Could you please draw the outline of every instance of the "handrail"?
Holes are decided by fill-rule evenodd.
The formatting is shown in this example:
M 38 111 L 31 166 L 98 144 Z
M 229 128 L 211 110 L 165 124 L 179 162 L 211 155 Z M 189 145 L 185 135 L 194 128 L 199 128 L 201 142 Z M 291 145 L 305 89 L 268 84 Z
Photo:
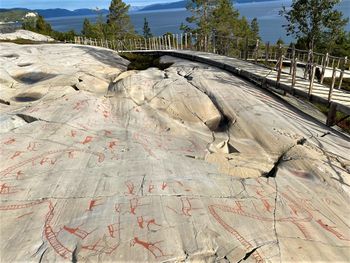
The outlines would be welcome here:
M 310 98 L 312 94 L 312 88 L 317 80 L 322 85 L 326 77 L 331 78 L 330 93 L 332 93 L 336 83 L 338 90 L 342 88 L 344 76 L 350 75 L 349 66 L 349 61 L 347 57 L 338 57 L 327 54 L 317 53 L 310 50 L 303 50 L 288 46 L 281 45 L 275 46 L 268 43 L 262 43 L 258 38 L 254 43 L 248 38 L 213 35 L 204 35 L 188 33 L 183 33 L 179 34 L 169 34 L 161 36 L 146 38 L 141 37 L 115 40 L 99 39 L 100 40 L 82 37 L 76 37 L 71 43 L 105 47 L 120 52 L 134 50 L 185 50 L 202 51 L 236 58 L 260 64 L 271 69 L 270 63 L 275 61 L 278 65 L 271 68 L 277 71 L 277 76 L 281 77 L 282 68 L 288 66 L 290 72 L 285 72 L 291 76 L 291 83 L 295 85 L 296 77 L 301 77 L 310 82 Z M 303 76 L 298 76 L 297 72 L 299 67 L 303 68 Z M 330 94 L 329 101 L 329 103 L 332 97 Z

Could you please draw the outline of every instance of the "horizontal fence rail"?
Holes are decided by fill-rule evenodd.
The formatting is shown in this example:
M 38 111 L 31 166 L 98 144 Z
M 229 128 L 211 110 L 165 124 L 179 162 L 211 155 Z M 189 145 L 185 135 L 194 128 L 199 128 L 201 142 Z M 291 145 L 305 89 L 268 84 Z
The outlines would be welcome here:
M 301 78 L 308 82 L 308 94 L 310 100 L 314 92 L 314 87 L 315 83 L 321 84 L 328 89 L 328 103 L 333 102 L 333 94 L 335 89 L 341 90 L 344 86 L 344 79 L 350 79 L 350 60 L 346 57 L 338 57 L 327 54 L 316 53 L 311 50 L 302 50 L 298 49 L 293 46 L 277 45 L 272 45 L 269 43 L 264 43 L 258 39 L 254 39 L 213 35 L 208 36 L 189 33 L 181 34 L 167 34 L 162 36 L 146 38 L 135 38 L 108 40 L 106 39 L 95 39 L 83 37 L 75 37 L 73 41 L 67 41 L 70 43 L 102 47 L 118 51 L 118 52 L 152 50 L 150 51 L 174 50 L 187 50 L 205 52 L 221 55 L 234 58 L 261 65 L 272 70 L 268 73 L 276 72 L 276 81 L 277 85 L 280 83 L 282 74 L 286 74 L 289 76 L 288 80 L 292 89 L 294 88 L 297 82 L 296 80 Z

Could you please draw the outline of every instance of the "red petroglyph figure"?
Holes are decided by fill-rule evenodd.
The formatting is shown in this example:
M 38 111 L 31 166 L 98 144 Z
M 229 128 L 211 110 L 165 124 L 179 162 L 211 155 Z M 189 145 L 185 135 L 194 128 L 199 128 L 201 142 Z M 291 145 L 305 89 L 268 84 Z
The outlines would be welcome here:
M 62 257 L 62 258 L 67 259 L 71 257 L 72 253 L 72 251 L 66 247 L 58 240 L 57 235 L 57 234 L 53 229 L 51 225 L 51 222 L 53 218 L 54 214 L 54 207 L 50 201 L 44 200 L 40 200 L 42 201 L 38 201 L 23 205 L 22 206 L 18 208 L 18 207 L 15 209 L 19 209 L 28 207 L 46 202 L 48 203 L 49 207 L 49 211 L 46 215 L 44 227 L 44 234 L 47 240 L 56 253 Z
M 272 212 L 271 208 L 272 208 L 268 200 L 264 199 L 260 200 L 262 201 L 264 206 L 266 210 L 267 211 L 271 213 Z
M 202 208 L 193 208 L 192 205 L 191 200 L 194 198 L 182 197 L 180 198 L 181 202 L 181 212 L 179 212 L 175 209 L 168 206 L 166 207 L 169 209 L 180 215 L 189 216 L 189 217 L 192 216 L 191 211 L 200 209 Z
M 68 153 L 68 157 L 71 159 L 74 159 L 74 151 L 69 151 Z
M 151 193 L 153 193 L 151 192 L 155 189 L 155 185 L 151 184 L 153 182 L 151 181 L 148 187 L 148 192 Z
M 129 181 L 126 181 L 125 184 L 127 186 L 128 190 L 128 192 L 126 192 L 126 194 L 135 195 L 134 191 L 135 187 L 133 182 Z
M 144 224 L 146 221 L 147 225 L 147 228 L 150 232 L 151 228 L 150 230 L 150 225 L 153 225 L 161 227 L 161 225 L 156 223 L 155 219 L 145 220 L 144 220 L 143 216 L 139 216 L 138 218 L 137 216 L 137 220 L 139 228 L 143 229 L 144 228 Z
M 139 198 L 136 197 L 130 200 L 129 201 L 129 208 L 130 208 L 129 212 L 134 215 L 136 215 L 136 209 L 139 207 L 147 205 L 148 204 L 140 204 L 139 202 Z
M 105 134 L 103 135 L 107 136 L 111 136 L 112 134 L 112 132 L 107 130 L 105 130 Z
M 73 130 L 71 130 L 71 137 L 75 137 L 77 135 L 77 131 Z
M 187 192 L 190 192 L 192 190 L 184 186 L 184 184 L 180 181 L 174 181 L 183 188 L 185 188 L 183 189 Z
M 16 219 L 18 219 L 22 218 L 31 214 L 33 214 L 33 210 L 32 212 L 26 213 L 22 215 L 17 217 Z
M 81 100 L 83 101 L 78 101 L 73 108 L 75 110 L 80 110 L 84 108 L 86 106 L 88 106 L 88 100 Z
M 140 240 L 138 237 L 134 237 L 134 239 L 131 243 L 131 246 L 133 246 L 136 244 L 137 244 L 143 247 L 149 251 L 156 259 L 160 257 L 169 256 L 169 255 L 164 254 L 162 250 L 157 246 L 156 245 L 164 241 L 150 242 L 148 242 Z
M 20 178 L 21 177 L 25 174 L 21 171 L 18 171 L 16 174 L 16 179 L 19 180 Z
M 84 144 L 84 145 L 90 143 L 93 139 L 93 137 L 91 136 L 86 136 L 85 140 L 81 143 Z
M 114 223 L 116 224 L 111 224 L 107 226 L 108 230 L 109 233 L 111 238 L 116 238 L 116 236 L 117 238 L 116 233 L 120 233 L 121 228 L 120 227 L 120 223 Z
M 18 151 L 16 151 L 11 158 L 13 160 L 22 154 L 24 152 Z
M 37 151 L 37 149 L 36 148 L 38 143 L 36 142 L 30 142 L 27 148 L 27 150 L 32 151 Z
M 166 190 L 164 189 L 168 186 L 167 183 L 163 182 L 161 188 L 162 190 Z
M 336 230 L 334 229 L 337 227 L 333 226 L 335 227 L 330 226 L 327 224 L 323 223 L 321 219 L 320 219 L 316 221 L 322 228 L 328 231 L 334 235 L 339 239 L 341 240 L 350 241 L 350 239 L 349 239 L 345 237 L 344 236 L 344 235 L 340 233 Z
M 36 160 L 44 158 L 50 155 L 61 153 L 68 153 L 72 151 L 79 152 L 81 152 L 94 155 L 98 157 L 98 162 L 100 163 L 104 161 L 105 157 L 104 153 L 95 152 L 87 150 L 77 149 L 64 149 L 62 150 L 58 150 L 45 152 L 39 155 L 35 156 L 31 158 L 18 163 L 9 167 L 4 170 L 0 171 L 0 177 L 6 176 L 7 175 L 14 171 L 15 171 L 21 167 L 31 163 L 34 165 L 34 163 Z
M 82 249 L 93 251 L 98 253 L 101 254 L 103 253 L 109 255 L 113 253 L 119 246 L 119 243 L 118 243 L 114 246 L 110 246 L 106 240 L 104 235 L 104 240 L 100 239 L 95 243 L 92 245 L 86 245 L 82 246 Z M 100 244 L 103 240 L 103 244 L 101 246 Z
M 117 141 L 112 141 L 110 142 L 109 143 L 108 148 L 112 150 L 113 149 L 117 146 Z
M 90 234 L 96 230 L 96 229 L 90 232 L 88 232 L 84 230 L 80 229 L 81 228 L 79 227 L 83 225 L 79 225 L 78 227 L 74 228 L 70 228 L 66 226 L 65 226 L 62 228 L 71 234 L 76 236 L 82 239 L 82 240 L 84 239 Z
M 8 186 L 4 183 L 5 184 L 0 184 L 0 194 L 10 194 L 11 192 L 10 187 Z
M 89 202 L 89 206 L 88 211 L 93 211 L 93 207 L 95 207 L 100 205 L 102 204 L 98 204 L 96 203 L 100 200 L 98 199 L 94 200 L 92 200 Z
M 43 165 L 47 163 L 48 164 L 53 165 L 58 161 L 56 160 L 58 159 L 54 158 L 44 157 L 46 158 L 42 158 L 40 162 L 40 165 Z
M 15 142 L 17 141 L 13 138 L 11 138 L 9 139 L 5 142 L 4 143 L 5 145 L 9 145 L 14 143 Z
M 104 118 L 108 118 L 110 116 L 110 112 L 106 110 L 104 110 L 103 113 Z

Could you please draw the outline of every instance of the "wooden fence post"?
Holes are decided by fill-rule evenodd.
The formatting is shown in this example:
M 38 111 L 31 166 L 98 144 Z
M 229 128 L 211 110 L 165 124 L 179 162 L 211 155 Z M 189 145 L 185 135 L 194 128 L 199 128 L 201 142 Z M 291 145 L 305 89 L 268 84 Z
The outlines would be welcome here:
M 325 74 L 327 66 L 328 66 L 329 58 L 329 53 L 326 53 L 326 54 L 323 59 L 322 70 L 320 83 L 323 84 Z
M 255 53 L 255 63 L 259 62 L 258 61 L 259 46 L 259 39 L 256 40 Z
M 310 71 L 311 63 L 310 64 L 311 60 L 312 50 L 309 50 L 308 52 L 307 61 L 305 65 L 304 75 L 304 79 L 307 79 L 307 74 L 311 72 L 308 71 Z
M 283 64 L 284 57 L 282 53 L 281 54 L 279 60 L 278 66 L 277 79 L 277 84 L 280 84 L 281 77 Z
M 330 102 L 332 99 L 332 95 L 335 84 L 336 77 L 337 67 L 334 67 L 333 70 L 332 76 L 332 80 L 329 92 L 328 98 L 328 102 Z
M 248 41 L 248 37 L 246 37 L 245 40 L 245 45 L 244 50 L 245 48 L 244 52 L 245 50 L 245 60 L 248 60 L 248 45 L 249 45 Z
M 270 46 L 270 42 L 267 42 L 265 48 L 265 62 L 267 63 L 269 59 L 269 52 Z
M 330 105 L 329 111 L 328 113 L 326 125 L 330 127 L 334 125 L 335 124 L 337 108 L 337 104 L 333 102 L 331 102 Z
M 294 67 L 295 57 L 295 46 L 293 43 L 292 50 L 292 55 L 290 61 L 290 70 L 289 74 L 292 75 Z
M 296 82 L 297 64 L 298 60 L 299 59 L 295 58 L 292 64 L 293 65 L 292 68 L 292 87 L 294 90 Z
M 317 65 L 315 64 L 313 64 L 311 70 L 311 76 L 309 84 L 309 93 L 308 91 L 309 100 L 311 99 L 313 88 L 315 76 L 316 69 Z
M 342 84 L 344 75 L 345 67 L 347 63 L 348 58 L 346 57 L 348 56 L 346 56 L 343 61 L 343 62 L 340 74 L 339 81 L 338 89 L 341 89 Z

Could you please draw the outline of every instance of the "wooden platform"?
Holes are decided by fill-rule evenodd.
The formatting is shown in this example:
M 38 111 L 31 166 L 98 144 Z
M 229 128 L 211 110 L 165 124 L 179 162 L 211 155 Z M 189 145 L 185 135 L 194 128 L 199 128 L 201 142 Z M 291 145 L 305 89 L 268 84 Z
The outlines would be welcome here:
M 330 103 L 328 99 L 330 88 L 327 86 L 319 84 L 315 82 L 313 85 L 311 96 L 309 96 L 309 90 L 310 84 L 309 80 L 299 77 L 296 78 L 296 83 L 294 88 L 292 88 L 292 77 L 286 72 L 282 72 L 279 84 L 277 81 L 277 71 L 246 61 L 238 59 L 215 54 L 185 50 L 152 50 L 137 50 L 133 51 L 127 51 L 133 53 L 155 53 L 159 55 L 168 55 L 172 56 L 204 63 L 210 65 L 223 69 L 247 79 L 261 86 L 268 85 L 282 90 L 291 94 L 301 96 L 309 99 L 312 101 L 321 103 L 327 105 L 331 103 L 335 105 L 337 110 L 350 115 L 350 92 L 344 91 L 345 90 L 333 89 L 332 96 Z

